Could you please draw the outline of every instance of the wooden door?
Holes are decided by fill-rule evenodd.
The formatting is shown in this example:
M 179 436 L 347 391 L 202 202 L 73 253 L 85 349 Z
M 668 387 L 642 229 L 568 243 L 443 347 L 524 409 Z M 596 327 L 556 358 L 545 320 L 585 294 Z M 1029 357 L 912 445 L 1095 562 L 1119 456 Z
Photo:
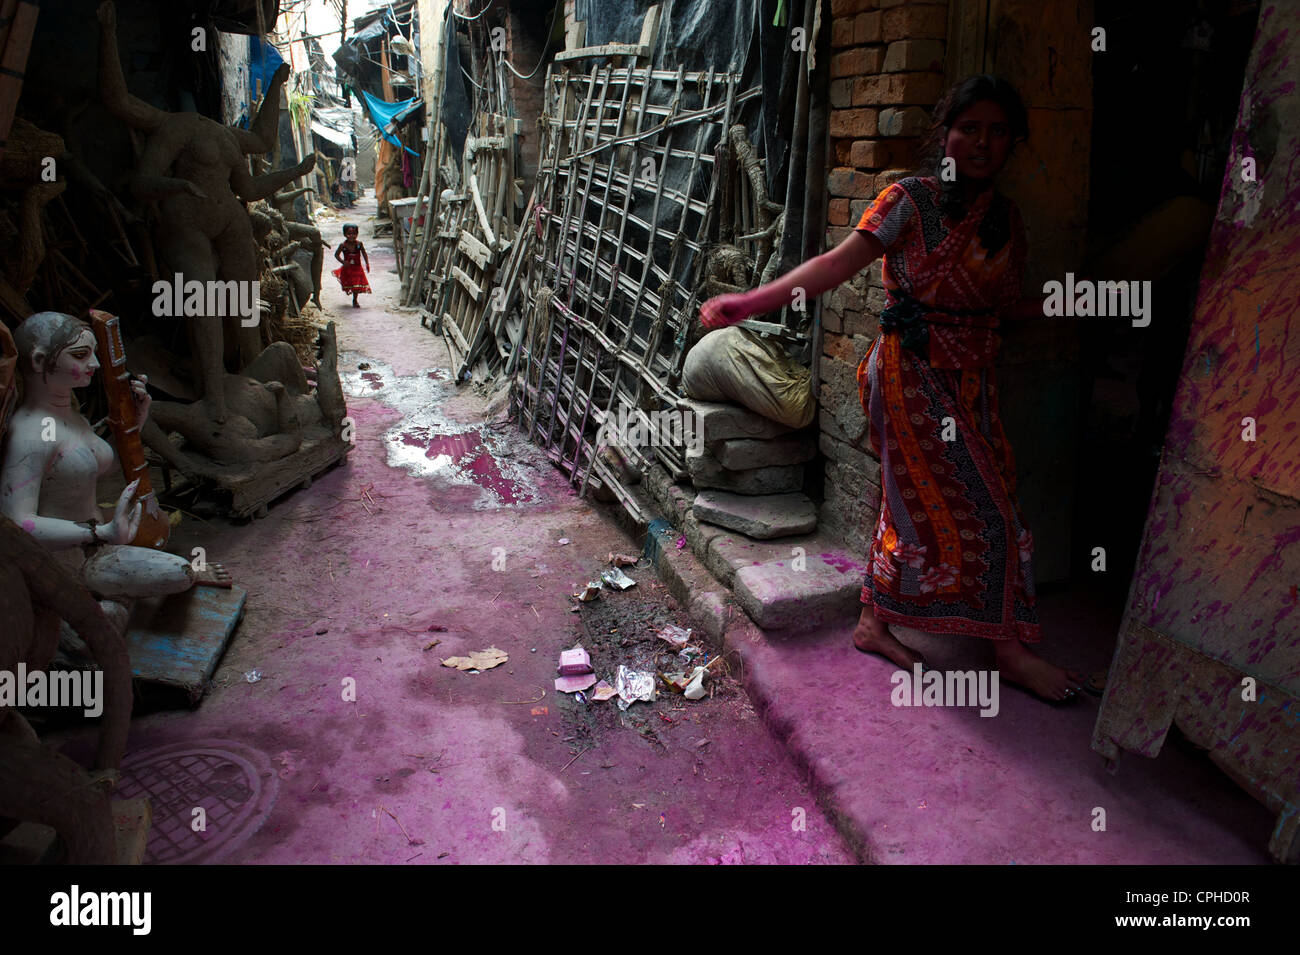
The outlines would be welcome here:
M 1300 183 L 1300 102 L 1291 92 L 1300 55 L 1300 1 L 1270 3 L 1260 18 L 1240 100 L 1240 110 L 1162 457 L 1106 694 L 1094 731 L 1093 749 L 1114 761 L 1122 749 L 1154 758 L 1174 724 L 1236 780 L 1279 815 L 1269 849 L 1280 860 L 1300 862 L 1300 594 L 1300 375 Z

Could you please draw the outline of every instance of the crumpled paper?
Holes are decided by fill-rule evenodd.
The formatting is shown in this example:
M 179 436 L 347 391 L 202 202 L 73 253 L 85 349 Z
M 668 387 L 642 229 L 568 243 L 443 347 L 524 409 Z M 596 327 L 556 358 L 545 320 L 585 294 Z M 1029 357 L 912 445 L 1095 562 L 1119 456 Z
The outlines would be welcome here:
M 636 585 L 636 581 L 631 578 L 623 572 L 620 568 L 615 567 L 605 571 L 600 578 L 613 589 L 624 590 Z
M 650 671 L 634 671 L 624 665 L 620 665 L 616 673 L 614 685 L 619 697 L 618 704 L 619 709 L 625 711 L 631 703 L 639 701 L 653 702 L 656 696 L 655 685 L 655 674 Z

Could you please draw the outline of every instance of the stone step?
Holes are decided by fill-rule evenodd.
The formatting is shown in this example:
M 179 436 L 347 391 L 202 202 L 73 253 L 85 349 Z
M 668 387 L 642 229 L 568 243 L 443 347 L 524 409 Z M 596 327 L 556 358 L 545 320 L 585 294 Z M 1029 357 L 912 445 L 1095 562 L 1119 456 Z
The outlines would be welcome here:
M 767 466 L 803 464 L 816 456 L 817 446 L 811 438 L 791 436 L 766 440 L 747 438 L 727 439 L 710 444 L 709 449 L 723 467 L 732 470 L 741 470 Z
M 693 513 L 697 519 L 739 532 L 755 539 L 772 539 L 811 532 L 817 525 L 817 510 L 810 498 L 801 492 L 758 496 L 739 495 L 717 490 L 705 490 L 696 495 L 693 505 Z
M 793 558 L 742 567 L 736 570 L 733 582 L 734 598 L 756 624 L 765 630 L 778 630 L 792 627 L 811 628 L 825 623 L 854 620 L 860 613 L 860 597 L 863 581 L 861 574 L 819 557 L 810 555 L 801 560 Z
M 686 453 L 686 462 L 693 483 L 698 489 L 714 488 L 738 494 L 755 495 L 779 494 L 803 490 L 803 464 L 755 468 L 739 471 L 725 469 L 713 455 L 705 451 L 696 452 L 689 448 Z

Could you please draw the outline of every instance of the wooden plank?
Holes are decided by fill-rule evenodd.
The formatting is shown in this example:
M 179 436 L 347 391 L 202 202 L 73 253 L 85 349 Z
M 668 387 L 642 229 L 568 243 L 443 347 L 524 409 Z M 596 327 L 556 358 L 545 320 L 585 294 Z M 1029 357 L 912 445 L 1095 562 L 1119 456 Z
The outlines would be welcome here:
M 453 266 L 451 270 L 452 274 L 476 303 L 483 297 L 483 291 L 479 286 L 470 276 L 457 266 Z
M 201 699 L 223 653 L 243 615 L 248 592 L 241 587 L 223 588 L 197 585 L 184 592 L 163 597 L 143 598 L 138 601 L 128 624 L 125 636 L 134 679 L 183 690 L 193 705 Z
M 482 269 L 486 269 L 489 261 L 493 254 L 492 250 L 471 233 L 462 229 L 458 244 L 458 251 L 470 258 Z
M 555 55 L 554 60 L 558 62 L 566 62 L 588 57 L 607 56 L 621 56 L 648 57 L 651 51 L 649 45 L 620 43 L 608 43 L 602 45 L 563 51 Z

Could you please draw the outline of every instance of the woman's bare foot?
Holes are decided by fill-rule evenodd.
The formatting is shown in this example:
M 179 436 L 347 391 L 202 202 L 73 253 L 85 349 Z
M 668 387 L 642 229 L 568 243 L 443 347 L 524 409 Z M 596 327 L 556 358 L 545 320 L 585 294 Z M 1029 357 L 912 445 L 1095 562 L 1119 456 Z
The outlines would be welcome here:
M 233 578 L 222 564 L 209 562 L 203 571 L 195 571 L 194 586 L 209 586 L 227 588 L 233 587 Z
M 853 641 L 856 648 L 863 652 L 882 655 L 897 665 L 910 671 L 917 662 L 924 664 L 924 658 L 918 653 L 905 646 L 888 630 L 887 626 L 876 618 L 871 605 L 864 605 L 859 621 L 853 635 Z
M 1000 678 L 1023 687 L 1047 701 L 1063 701 L 1072 698 L 1081 691 L 1084 678 L 1079 674 L 1071 673 L 1042 659 L 1017 639 L 995 641 L 997 662 Z

